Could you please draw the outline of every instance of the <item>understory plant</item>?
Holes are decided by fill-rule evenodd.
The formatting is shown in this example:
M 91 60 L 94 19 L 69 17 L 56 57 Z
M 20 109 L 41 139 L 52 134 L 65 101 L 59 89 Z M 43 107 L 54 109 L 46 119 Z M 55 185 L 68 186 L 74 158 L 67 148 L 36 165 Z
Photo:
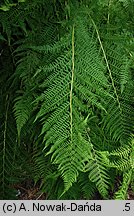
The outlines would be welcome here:
M 16 193 L 13 186 L 28 178 L 32 179 L 40 185 L 40 190 L 46 194 L 46 199 L 127 199 L 128 187 L 133 189 L 134 145 L 133 131 L 134 113 L 134 58 L 133 47 L 134 43 L 133 34 L 133 21 L 132 17 L 134 6 L 134 0 L 76 0 L 50 0 L 27 0 L 15 2 L 11 0 L 1 3 L 0 22 L 0 58 L 1 63 L 0 74 L 0 111 L 0 118 L 1 122 L 0 129 L 0 199 L 15 199 Z

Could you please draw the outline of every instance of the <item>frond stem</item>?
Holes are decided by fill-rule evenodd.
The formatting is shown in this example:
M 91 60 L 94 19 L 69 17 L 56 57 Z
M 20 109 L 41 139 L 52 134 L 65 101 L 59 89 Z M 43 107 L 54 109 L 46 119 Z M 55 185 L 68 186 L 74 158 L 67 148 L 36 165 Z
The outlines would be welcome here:
M 71 129 L 70 127 L 71 137 L 71 141 L 72 139 L 72 135 L 73 131 L 72 133 L 73 128 L 72 124 L 73 122 L 72 111 L 73 113 L 72 108 L 72 103 L 73 89 L 74 75 L 74 26 L 73 24 L 72 35 L 72 67 L 71 82 L 70 97 L 70 125 Z
M 5 185 L 4 187 L 5 181 L 5 179 L 4 181 L 5 177 L 5 164 L 6 150 L 6 140 L 7 126 L 8 111 L 9 105 L 8 98 L 8 94 L 6 97 L 7 106 L 6 104 L 6 108 L 5 119 L 4 125 L 4 129 L 3 140 L 3 177 L 2 175 L 3 181 L 2 180 L 3 187 L 3 192 L 4 190 Z
M 109 0 L 108 9 L 108 15 L 107 24 L 109 24 L 110 20 L 110 9 L 112 1 L 113 0 Z

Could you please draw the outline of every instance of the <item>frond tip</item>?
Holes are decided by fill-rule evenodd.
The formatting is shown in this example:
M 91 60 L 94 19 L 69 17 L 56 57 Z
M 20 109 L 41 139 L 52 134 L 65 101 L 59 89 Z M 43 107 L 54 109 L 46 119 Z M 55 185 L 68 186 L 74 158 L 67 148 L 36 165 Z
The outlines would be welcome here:
M 21 96 L 20 96 L 15 99 L 16 102 L 14 106 L 14 111 L 16 120 L 18 135 L 19 138 L 20 136 L 21 130 L 24 125 L 25 125 L 29 118 L 31 114 L 33 108 L 32 105 L 32 100 L 31 96 L 25 95 Z
M 123 180 L 122 184 L 120 188 L 115 194 L 115 195 L 114 199 L 117 200 L 123 200 L 127 199 L 127 193 L 128 189 L 131 179 L 132 174 L 132 170 L 128 170 L 130 171 L 126 171 L 123 176 Z

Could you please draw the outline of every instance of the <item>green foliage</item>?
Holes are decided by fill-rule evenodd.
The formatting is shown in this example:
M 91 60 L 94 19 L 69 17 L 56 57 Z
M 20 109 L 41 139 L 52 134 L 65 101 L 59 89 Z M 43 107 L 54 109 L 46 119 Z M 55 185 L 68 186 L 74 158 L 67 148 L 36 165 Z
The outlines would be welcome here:
M 17 102 L 15 104 L 15 110 L 16 120 L 17 126 L 18 136 L 20 137 L 21 130 L 28 120 L 30 116 L 32 108 L 32 98 L 29 97 L 29 95 L 24 95 L 21 97 L 17 98 Z
M 113 188 L 117 178 L 122 178 L 121 186 L 114 195 L 114 199 L 126 199 L 128 188 L 133 178 L 133 139 L 134 105 L 133 100 L 134 94 L 133 69 L 134 71 L 133 35 L 131 15 L 131 8 L 134 4 L 133 0 L 123 1 L 111 0 L 99 1 L 48 1 L 42 0 L 35 1 L 26 0 L 21 4 L 22 0 L 17 3 L 9 2 L 5 5 L 8 9 L 2 9 L 0 16 L 0 26 L 1 30 L 0 39 L 1 52 L 2 57 L 1 62 L 6 61 L 6 56 L 2 53 L 5 48 L 9 57 L 0 70 L 1 99 L 4 103 L 0 104 L 2 124 L 0 137 L 0 172 L 3 197 L 10 198 L 12 193 L 9 193 L 8 187 L 13 180 L 19 166 L 23 173 L 28 173 L 29 169 L 26 163 L 30 163 L 31 171 L 31 177 L 37 182 L 41 182 L 40 189 L 47 194 L 47 199 L 92 199 L 98 191 L 103 200 L 110 198 L 109 193 Z M 20 160 L 15 158 L 17 150 L 21 154 L 25 165 L 20 167 Z M 9 164 L 13 164 L 11 172 L 7 172 Z M 5 80 L 9 80 L 6 87 L 3 87 Z M 6 70 L 6 75 L 2 72 Z
M 2 123 L 0 129 L 0 172 L 0 198 L 3 199 L 8 199 L 9 194 L 11 194 L 10 198 L 11 197 L 14 198 L 14 192 L 10 193 L 11 189 L 11 186 L 14 182 L 16 177 L 15 176 L 16 170 L 15 165 L 17 145 L 16 138 L 16 128 L 15 128 L 11 125 L 14 124 L 9 108 L 9 103 L 10 101 L 7 96 L 5 103 L 5 112 L 3 116 Z
M 127 193 L 128 187 L 130 183 L 132 174 L 132 171 L 130 170 L 126 172 L 125 172 L 123 176 L 123 180 L 122 184 L 120 188 L 115 194 L 115 199 L 119 200 L 123 200 L 127 199 Z

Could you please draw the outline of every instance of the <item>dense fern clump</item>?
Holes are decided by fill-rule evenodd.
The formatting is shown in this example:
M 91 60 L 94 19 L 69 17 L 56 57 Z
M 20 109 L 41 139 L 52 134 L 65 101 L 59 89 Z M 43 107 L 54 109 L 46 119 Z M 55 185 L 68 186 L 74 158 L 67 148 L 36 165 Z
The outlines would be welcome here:
M 134 5 L 130 0 L 122 1 L 70 1 L 52 1 L 47 9 L 47 1 L 27 1 L 11 4 L 5 4 L 6 12 L 1 6 L 1 33 L 0 37 L 2 50 L 5 48 L 9 53 L 8 63 L 2 67 L 0 73 L 2 82 L 9 80 L 6 88 L 1 87 L 1 110 L 4 114 L 0 116 L 3 122 L 0 137 L 0 180 L 2 184 L 2 198 L 12 198 L 7 187 L 12 187 L 10 182 L 21 181 L 23 174 L 14 179 L 18 169 L 28 172 L 27 162 L 33 172 L 29 173 L 35 182 L 41 181 L 41 190 L 46 193 L 48 199 L 93 199 L 98 191 L 102 199 L 126 199 L 128 187 L 133 184 L 133 137 L 134 107 L 133 54 L 132 48 L 133 42 L 133 36 L 130 4 Z M 118 177 L 122 180 L 117 192 L 114 189 Z M 15 152 L 20 154 L 25 165 L 20 167 L 20 161 Z M 4 77 L 2 72 L 8 65 L 12 65 L 6 70 L 7 78 Z M 11 162 L 12 166 L 11 173 L 6 171 Z M 120 17 L 118 11 L 123 11 Z M 109 197 L 111 192 L 114 197 Z M 121 21 L 127 19 L 126 23 Z M 1 59 L 4 61 L 5 55 Z

